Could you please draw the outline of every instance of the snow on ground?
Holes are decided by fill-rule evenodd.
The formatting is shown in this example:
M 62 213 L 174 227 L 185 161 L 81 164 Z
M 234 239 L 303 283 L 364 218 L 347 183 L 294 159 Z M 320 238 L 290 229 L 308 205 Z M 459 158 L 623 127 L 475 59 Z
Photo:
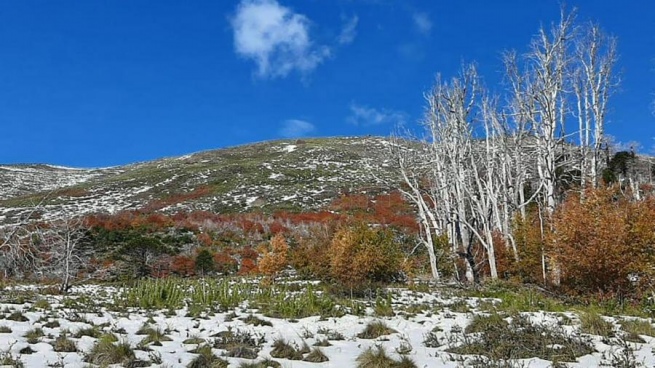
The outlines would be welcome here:
M 466 326 L 477 312 L 458 313 L 446 308 L 437 313 L 426 312 L 379 318 L 371 315 L 372 308 L 368 308 L 369 315 L 363 316 L 346 315 L 339 318 L 321 318 L 317 316 L 293 320 L 268 318 L 244 305 L 231 311 L 198 317 L 190 317 L 184 308 L 171 313 L 166 311 L 149 311 L 134 309 L 118 311 L 104 307 L 82 311 L 71 308 L 66 297 L 47 295 L 49 306 L 44 307 L 38 303 L 0 303 L 0 338 L 0 362 L 8 355 L 23 362 L 26 367 L 81 367 L 90 365 L 83 361 L 84 355 L 92 349 L 97 339 L 89 336 L 73 337 L 79 330 L 96 326 L 103 331 L 117 333 L 121 342 L 127 342 L 135 348 L 145 337 L 136 333 L 144 325 L 165 331 L 172 341 L 163 341 L 160 346 L 148 345 L 151 352 L 135 349 L 136 357 L 146 361 L 158 356 L 161 362 L 150 367 L 185 367 L 198 355 L 190 352 L 201 344 L 185 341 L 192 337 L 211 342 L 222 331 L 246 331 L 256 336 L 262 336 L 264 342 L 256 360 L 223 357 L 230 362 L 230 367 L 239 367 L 241 363 L 270 358 L 273 341 L 281 339 L 301 346 L 305 343 L 310 346 L 337 333 L 343 336 L 342 340 L 330 338 L 331 346 L 320 348 L 329 358 L 329 362 L 317 363 L 274 358 L 284 367 L 354 367 L 358 356 L 367 349 L 382 346 L 392 357 L 399 358 L 397 351 L 402 346 L 412 346 L 408 356 L 420 367 L 466 367 L 474 357 L 464 357 L 446 352 L 447 344 L 437 348 L 425 347 L 423 342 L 430 331 L 436 331 L 441 338 L 447 339 L 451 332 Z M 609 353 L 619 351 L 617 347 L 606 345 L 607 340 L 593 336 L 596 352 L 579 358 L 577 362 L 567 363 L 566 367 L 595 367 L 606 361 Z M 394 299 L 395 311 L 400 305 L 453 302 L 436 294 L 420 293 L 400 289 Z M 398 332 L 375 339 L 362 339 L 357 336 L 369 322 L 381 320 Z M 633 344 L 636 360 L 648 368 L 655 365 L 653 349 L 655 339 L 643 335 L 647 343 Z M 96 301 L 110 300 L 117 290 L 111 287 L 85 286 L 73 290 L 73 295 L 84 295 Z M 67 353 L 55 352 L 50 343 L 66 332 L 80 351 Z M 556 324 L 559 319 L 555 313 L 536 312 L 527 314 L 533 322 Z M 538 368 L 550 367 L 552 363 L 538 358 L 520 360 L 516 366 Z M 253 315 L 270 322 L 273 326 L 255 326 L 246 324 L 242 319 Z M 41 327 L 46 335 L 29 344 L 25 335 L 29 331 Z M 10 320 L 8 316 L 18 310 L 29 320 L 25 321 Z M 480 300 L 471 298 L 464 301 L 474 308 Z M 214 348 L 213 352 L 220 357 L 224 350 Z M 573 334 L 576 327 L 566 326 Z M 28 346 L 34 353 L 25 353 Z
M 285 152 L 289 153 L 294 152 L 297 148 L 297 146 L 292 144 L 288 145 L 287 145 L 282 148 L 282 151 Z

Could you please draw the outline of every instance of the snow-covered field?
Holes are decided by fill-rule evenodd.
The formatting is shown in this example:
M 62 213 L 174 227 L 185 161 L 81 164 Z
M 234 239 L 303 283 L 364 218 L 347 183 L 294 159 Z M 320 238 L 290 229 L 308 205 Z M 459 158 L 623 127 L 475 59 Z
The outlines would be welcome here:
M 118 290 L 112 287 L 94 286 L 75 287 L 70 296 L 50 295 L 38 292 L 22 300 L 15 288 L 0 291 L 3 301 L 0 305 L 0 365 L 34 367 L 71 367 L 94 366 L 84 360 L 100 339 L 100 333 L 114 334 L 118 341 L 113 344 L 127 343 L 132 347 L 139 366 L 133 362 L 127 366 L 186 367 L 199 355 L 193 352 L 202 345 L 210 344 L 212 353 L 229 362 L 229 367 L 239 367 L 269 358 L 279 363 L 283 367 L 357 367 L 357 357 L 371 347 L 375 352 L 381 346 L 391 358 L 399 360 L 402 352 L 419 367 L 472 367 L 477 357 L 454 354 L 446 351 L 461 341 L 462 331 L 476 316 L 483 314 L 481 304 L 490 305 L 499 301 L 490 299 L 447 297 L 438 292 L 418 292 L 399 289 L 393 292 L 393 317 L 376 317 L 373 306 L 366 307 L 365 314 L 323 318 L 315 316 L 295 320 L 266 317 L 256 309 L 250 309 L 247 302 L 236 308 L 219 313 L 203 313 L 194 317 L 186 307 L 174 311 L 113 308 L 111 304 Z M 616 339 L 580 334 L 577 314 L 571 312 L 561 313 L 532 312 L 523 314 L 536 324 L 557 326 L 570 335 L 581 336 L 589 340 L 596 351 L 559 367 L 588 367 L 616 365 L 626 346 L 634 351 L 634 363 L 646 367 L 655 366 L 655 338 L 641 335 L 644 343 L 630 343 L 622 347 Z M 298 348 L 323 343 L 320 349 L 329 360 L 321 363 L 270 357 L 277 340 L 283 340 Z M 225 336 L 242 336 L 241 341 L 249 341 L 257 356 L 253 359 L 225 356 L 227 351 L 219 342 Z M 396 332 L 371 339 L 359 337 L 369 323 L 381 321 Z M 553 366 L 551 361 L 533 358 L 511 362 L 510 366 L 543 368 Z M 57 352 L 53 346 L 63 335 L 73 342 L 78 352 Z M 145 329 L 157 332 L 165 338 L 145 340 L 148 335 L 139 332 Z M 619 332 L 618 318 L 607 318 Z M 425 346 L 430 337 L 433 343 L 436 347 Z M 84 302 L 94 304 L 86 309 Z

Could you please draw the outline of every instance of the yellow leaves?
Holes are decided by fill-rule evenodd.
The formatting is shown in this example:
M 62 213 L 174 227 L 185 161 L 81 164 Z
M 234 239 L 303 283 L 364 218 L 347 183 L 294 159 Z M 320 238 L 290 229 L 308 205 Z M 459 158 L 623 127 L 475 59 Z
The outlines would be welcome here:
M 370 281 L 389 281 L 399 274 L 403 257 L 398 244 L 394 241 L 392 233 L 388 230 L 376 228 L 372 228 L 365 224 L 361 224 L 351 227 L 345 227 L 338 230 L 333 238 L 328 251 L 328 256 L 330 260 L 330 271 L 333 278 L 349 285 L 354 285 Z
M 260 250 L 263 255 L 259 262 L 259 271 L 266 275 L 274 277 L 276 275 L 286 267 L 288 263 L 288 259 L 289 247 L 283 234 L 279 233 L 272 238 L 268 247 L 264 246 Z

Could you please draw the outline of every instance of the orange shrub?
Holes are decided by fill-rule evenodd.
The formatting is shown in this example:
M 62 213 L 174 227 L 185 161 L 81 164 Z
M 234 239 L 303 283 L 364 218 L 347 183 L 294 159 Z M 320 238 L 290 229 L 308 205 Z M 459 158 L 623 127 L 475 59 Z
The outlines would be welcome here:
M 284 237 L 281 233 L 279 233 L 273 237 L 270 242 L 263 250 L 263 255 L 259 262 L 259 268 L 260 272 L 267 276 L 274 277 L 288 265 L 288 257 L 289 247 Z
M 393 234 L 390 230 L 370 227 L 364 223 L 350 227 L 344 227 L 338 230 L 333 238 L 328 251 L 328 256 L 330 260 L 330 271 L 333 278 L 351 287 L 370 282 L 386 282 L 391 281 L 399 277 L 402 270 L 403 255 L 399 246 L 394 239 Z
M 655 204 L 652 199 L 636 202 L 632 201 L 613 188 L 606 188 L 585 191 L 583 200 L 578 196 L 571 196 L 555 213 L 549 242 L 556 265 L 555 269 L 563 287 L 567 292 L 580 295 L 596 294 L 602 297 L 638 296 L 641 286 L 652 285 L 654 278 L 655 252 L 654 254 Z
M 327 279 L 330 275 L 330 263 L 327 253 L 333 234 L 333 229 L 328 225 L 315 223 L 306 227 L 304 235 L 297 234 L 289 253 L 289 262 L 301 277 L 308 278 Z
M 238 262 L 233 256 L 230 250 L 227 249 L 220 252 L 214 254 L 214 265 L 216 272 L 223 274 L 231 274 L 237 271 L 238 267 Z
M 193 276 L 195 273 L 195 260 L 188 256 L 182 255 L 178 255 L 173 257 L 172 263 L 170 269 L 172 273 L 183 276 Z

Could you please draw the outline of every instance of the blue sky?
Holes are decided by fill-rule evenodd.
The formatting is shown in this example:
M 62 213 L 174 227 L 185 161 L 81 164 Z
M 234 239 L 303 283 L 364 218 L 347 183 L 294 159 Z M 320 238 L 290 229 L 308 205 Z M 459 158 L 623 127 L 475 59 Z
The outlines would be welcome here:
M 0 163 L 45 163 L 81 167 L 110 166 L 277 138 L 307 136 L 388 135 L 400 121 L 411 127 L 420 119 L 425 105 L 423 95 L 431 86 L 437 72 L 449 77 L 457 72 L 462 62 L 476 61 L 487 86 L 497 86 L 502 74 L 501 51 L 508 49 L 524 50 L 540 26 L 559 19 L 559 1 L 489 0 L 435 1 L 373 0 L 111 1 L 50 1 L 17 0 L 0 2 L 0 159 Z M 617 37 L 622 85 L 611 101 L 607 132 L 623 142 L 639 140 L 645 152 L 653 146 L 655 119 L 650 106 L 655 90 L 655 1 L 643 0 L 617 2 L 582 0 L 566 2 L 578 8 L 578 21 L 593 20 Z

